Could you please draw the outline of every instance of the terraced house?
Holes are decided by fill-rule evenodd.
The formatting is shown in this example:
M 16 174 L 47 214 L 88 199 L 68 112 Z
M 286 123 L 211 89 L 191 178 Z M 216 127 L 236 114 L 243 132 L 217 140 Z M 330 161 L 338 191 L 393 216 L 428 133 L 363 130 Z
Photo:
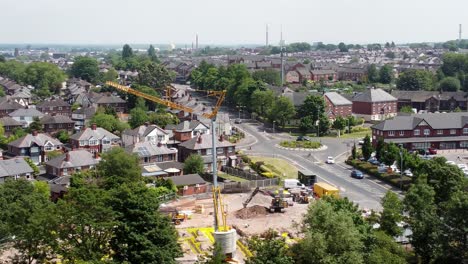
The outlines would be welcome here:
M 373 144 L 375 145 L 380 137 L 386 142 L 392 142 L 397 144 L 401 144 L 408 149 L 426 149 L 430 148 L 443 149 L 464 149 L 468 148 L 468 113 L 430 113 L 426 114 L 418 114 L 403 116 L 398 116 L 392 119 L 386 120 L 376 125 L 372 126 L 372 134 Z

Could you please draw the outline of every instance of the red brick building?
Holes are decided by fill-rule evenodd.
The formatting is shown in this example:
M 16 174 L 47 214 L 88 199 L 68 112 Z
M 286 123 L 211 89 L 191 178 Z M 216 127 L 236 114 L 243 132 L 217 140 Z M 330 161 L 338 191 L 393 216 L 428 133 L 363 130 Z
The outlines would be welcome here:
M 46 115 L 40 121 L 44 126 L 44 132 L 51 134 L 58 132 L 62 130 L 66 131 L 70 133 L 73 132 L 75 122 L 72 120 L 66 115 L 58 115 L 54 116 Z
M 314 81 L 318 81 L 322 80 L 327 81 L 335 81 L 339 78 L 337 78 L 337 73 L 333 70 L 312 70 L 311 73 L 311 79 Z
M 120 139 L 119 137 L 104 129 L 99 127 L 94 123 L 91 127 L 85 128 L 70 137 L 70 143 L 73 149 L 85 149 L 91 152 L 105 152 L 112 147 L 120 145 Z
M 344 117 L 350 116 L 352 113 L 352 102 L 345 98 L 341 95 L 335 92 L 328 92 L 324 94 L 324 97 L 326 105 L 326 112 L 328 116 L 329 119 L 335 119 L 339 116 Z
M 169 177 L 176 186 L 177 186 L 178 190 L 178 195 L 185 196 L 205 193 L 210 191 L 210 184 L 208 183 L 204 180 L 197 174 L 188 174 L 186 175 Z
M 47 174 L 59 177 L 72 175 L 74 173 L 81 171 L 85 171 L 93 168 L 100 162 L 100 158 L 97 153 L 93 154 L 85 150 L 73 150 L 57 157 L 46 162 L 46 172 Z
M 384 120 L 396 116 L 397 112 L 397 99 L 380 88 L 376 89 L 375 88 L 371 88 L 362 93 L 358 94 L 352 98 L 352 111 L 355 116 L 364 118 L 367 121 L 380 120 Z
M 62 115 L 66 116 L 71 117 L 71 105 L 61 99 L 55 99 L 51 100 L 43 101 L 36 106 L 36 107 L 39 111 L 43 113 L 51 116 Z

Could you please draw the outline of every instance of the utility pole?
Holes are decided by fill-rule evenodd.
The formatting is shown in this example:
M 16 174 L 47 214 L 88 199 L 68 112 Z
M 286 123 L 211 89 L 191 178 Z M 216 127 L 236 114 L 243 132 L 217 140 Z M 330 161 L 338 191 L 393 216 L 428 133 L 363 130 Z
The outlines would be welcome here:
M 269 43 L 269 26 L 270 25 L 266 24 L 266 49 L 268 47 Z
M 217 178 L 217 156 L 216 139 L 217 141 L 216 134 L 216 120 L 215 122 L 216 116 L 211 119 L 212 146 L 212 165 L 213 183 L 213 187 L 214 193 L 213 191 L 215 201 L 218 201 L 217 192 L 218 185 Z M 217 215 L 218 215 L 216 211 L 218 210 L 217 206 L 215 204 L 214 213 L 214 232 L 218 231 L 218 222 Z
M 283 56 L 283 49 L 284 43 L 282 31 L 282 26 L 281 24 L 280 41 L 281 63 L 281 84 L 283 87 L 284 83 L 284 73 Z

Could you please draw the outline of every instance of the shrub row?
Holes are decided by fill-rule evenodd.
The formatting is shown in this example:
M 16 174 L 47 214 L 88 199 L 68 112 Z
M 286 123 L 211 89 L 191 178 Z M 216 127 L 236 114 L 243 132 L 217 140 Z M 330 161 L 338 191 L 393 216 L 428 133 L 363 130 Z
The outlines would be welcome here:
M 400 187 L 400 174 L 396 174 L 392 173 L 391 174 L 385 173 L 379 173 L 377 167 L 378 166 L 373 165 L 368 162 L 357 160 L 349 159 L 345 162 L 349 165 L 379 179 L 392 185 L 398 188 Z M 407 190 L 409 187 L 412 179 L 407 176 L 403 176 L 403 190 Z
M 310 141 L 282 141 L 280 144 L 280 146 L 290 148 L 301 148 L 316 149 L 322 146 L 320 142 Z

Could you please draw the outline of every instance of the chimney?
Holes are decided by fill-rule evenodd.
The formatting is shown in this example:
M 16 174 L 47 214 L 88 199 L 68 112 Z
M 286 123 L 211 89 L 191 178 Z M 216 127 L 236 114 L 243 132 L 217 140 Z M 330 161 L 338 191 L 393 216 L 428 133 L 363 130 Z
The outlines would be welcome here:
M 219 141 L 222 142 L 224 139 L 222 135 L 219 137 Z
M 38 135 L 38 131 L 36 130 L 35 129 L 32 133 L 33 136 L 37 136 Z
M 96 130 L 97 126 L 94 122 L 91 127 L 93 129 L 91 130 Z
M 99 153 L 97 151 L 93 153 L 95 154 L 93 155 L 94 157 L 94 159 L 98 159 L 99 157 Z
M 162 145 L 161 141 L 160 143 L 159 141 L 157 144 L 158 147 L 161 147 Z
M 65 161 L 69 162 L 70 160 L 70 156 L 69 152 L 67 152 L 65 157 Z
M 145 122 L 144 124 L 146 128 L 147 127 L 149 126 L 149 122 Z
M 202 137 L 200 136 L 198 136 L 197 143 L 200 144 L 202 143 Z

